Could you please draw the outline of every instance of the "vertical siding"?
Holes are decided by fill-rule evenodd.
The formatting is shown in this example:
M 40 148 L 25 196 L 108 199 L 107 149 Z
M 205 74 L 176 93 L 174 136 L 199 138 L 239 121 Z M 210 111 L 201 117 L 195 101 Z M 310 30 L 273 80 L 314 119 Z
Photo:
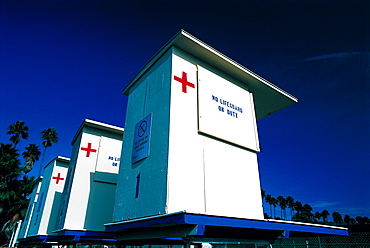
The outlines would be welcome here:
M 125 132 L 124 141 L 121 158 L 121 164 L 116 193 L 113 221 L 123 220 L 165 213 L 166 197 L 167 172 L 168 152 L 168 137 L 170 95 L 171 51 L 163 55 L 152 68 L 143 75 L 130 90 L 126 115 Z M 135 130 L 135 125 L 149 114 L 152 114 L 151 137 L 151 143 L 148 157 L 134 164 L 131 161 Z

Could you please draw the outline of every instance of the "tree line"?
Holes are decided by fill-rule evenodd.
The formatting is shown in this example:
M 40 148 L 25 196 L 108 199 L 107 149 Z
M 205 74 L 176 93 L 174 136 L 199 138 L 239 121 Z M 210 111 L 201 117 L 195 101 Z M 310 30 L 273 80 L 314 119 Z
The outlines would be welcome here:
M 274 197 L 270 194 L 266 194 L 265 190 L 261 189 L 262 200 L 269 204 L 270 216 L 268 213 L 264 213 L 264 218 L 269 219 L 289 220 L 310 223 L 319 223 L 328 224 L 328 218 L 330 214 L 328 210 L 318 211 L 314 212 L 312 207 L 307 203 L 303 204 L 299 201 L 297 201 L 291 196 L 284 197 L 281 195 Z M 358 216 L 354 218 L 350 217 L 347 213 L 344 217 L 338 212 L 333 212 L 331 215 L 336 225 L 341 225 L 345 224 L 350 225 L 357 224 L 361 225 L 370 224 L 370 219 L 366 216 Z M 276 210 L 277 206 L 280 211 L 280 216 L 276 215 Z M 288 208 L 290 213 L 287 212 Z
M 42 155 L 40 166 L 38 172 L 38 177 L 40 177 L 47 148 L 58 141 L 58 131 L 51 127 L 41 132 L 43 151 L 41 153 L 40 146 L 33 144 L 27 145 L 21 155 L 17 145 L 23 140 L 27 140 L 29 136 L 29 127 L 22 121 L 17 121 L 8 127 L 7 135 L 9 135 L 10 143 L 0 143 L 0 225 L 1 229 L 0 242 L 0 246 L 9 240 L 19 220 L 24 219 L 28 206 L 29 200 L 28 196 L 32 193 L 35 181 L 34 176 L 28 176 L 28 173 L 33 169 L 35 162 L 39 160 L 40 156 Z M 1 246 L 8 246 L 6 244 Z

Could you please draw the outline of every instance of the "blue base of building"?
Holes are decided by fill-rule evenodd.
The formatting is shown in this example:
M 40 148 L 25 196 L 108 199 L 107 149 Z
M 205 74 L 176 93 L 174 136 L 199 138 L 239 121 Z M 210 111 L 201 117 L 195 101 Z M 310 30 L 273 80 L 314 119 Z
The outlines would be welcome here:
M 44 246 L 55 244 L 61 245 L 66 244 L 89 244 L 136 245 L 155 244 L 168 245 L 181 244 L 188 248 L 192 244 L 208 243 L 231 244 L 254 244 L 267 245 L 272 243 L 279 238 L 302 237 L 312 237 L 336 235 L 348 236 L 348 230 L 345 228 L 322 225 L 293 222 L 274 220 L 261 220 L 216 216 L 207 215 L 182 212 L 167 214 L 105 224 L 106 228 L 105 232 L 74 230 L 56 230 L 53 235 L 46 235 L 34 236 L 19 240 L 20 246 L 26 247 L 33 244 L 40 244 Z
M 32 236 L 22 239 L 18 239 L 19 243 L 23 246 L 34 244 L 71 244 L 75 243 L 98 244 L 110 244 L 116 242 L 112 233 L 92 231 L 67 230 L 61 230 L 56 232 L 52 235 L 44 235 Z
M 141 241 L 156 243 L 178 243 L 178 241 L 186 242 L 187 239 L 193 242 L 224 242 L 263 243 L 269 243 L 278 238 L 285 237 L 283 238 L 306 236 L 348 235 L 348 230 L 344 228 L 312 224 L 273 220 L 260 220 L 237 218 L 179 212 L 177 213 L 160 215 L 106 224 L 106 232 L 114 233 L 114 238 L 121 242 L 143 242 Z

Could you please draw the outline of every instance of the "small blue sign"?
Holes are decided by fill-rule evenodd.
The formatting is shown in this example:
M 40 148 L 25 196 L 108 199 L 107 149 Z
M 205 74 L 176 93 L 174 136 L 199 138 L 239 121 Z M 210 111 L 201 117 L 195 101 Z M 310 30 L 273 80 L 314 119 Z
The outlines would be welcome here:
M 135 163 L 149 156 L 150 137 L 151 135 L 151 124 L 152 114 L 150 114 L 136 124 L 135 129 L 134 141 L 132 155 L 132 163 Z

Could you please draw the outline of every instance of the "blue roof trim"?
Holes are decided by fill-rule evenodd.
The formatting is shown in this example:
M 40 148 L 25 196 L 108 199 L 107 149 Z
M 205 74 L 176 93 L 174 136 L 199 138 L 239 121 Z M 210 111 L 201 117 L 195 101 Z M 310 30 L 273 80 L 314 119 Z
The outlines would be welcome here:
M 40 241 L 40 243 L 46 243 L 52 241 L 58 241 L 59 239 L 59 237 L 44 235 L 40 235 L 36 236 L 32 236 L 17 240 L 22 243 L 31 242 L 29 241 L 35 242 Z
M 64 230 L 60 230 L 62 231 L 58 231 L 55 235 L 41 235 L 28 237 L 18 240 L 22 243 L 32 242 L 35 243 L 45 243 L 53 241 L 63 243 L 63 239 L 67 236 L 71 236 L 73 237 L 73 241 L 77 242 L 92 241 L 115 242 L 117 241 L 114 237 L 112 233 L 103 232 L 89 231 Z
M 314 234 L 335 235 L 348 235 L 348 230 L 345 228 L 333 227 L 321 225 L 289 222 L 285 221 L 265 220 L 257 220 L 236 218 L 187 213 L 174 213 L 176 214 L 160 215 L 152 217 L 114 223 L 106 224 L 106 232 L 116 232 L 128 229 L 133 229 L 147 227 L 151 227 L 167 225 L 177 225 L 182 224 L 197 225 L 197 235 L 203 236 L 207 227 L 208 226 L 225 227 L 232 227 L 249 229 L 260 230 L 269 230 L 285 232 L 285 236 L 288 237 L 291 232 L 297 232 Z
M 58 232 L 58 236 L 64 235 L 65 236 L 74 236 L 87 237 L 85 236 L 92 237 L 112 237 L 112 234 L 105 232 L 90 231 L 72 230 L 64 230 L 59 233 Z
M 115 242 L 114 236 L 112 233 L 95 231 L 91 231 L 73 230 L 62 230 L 55 232 L 54 236 L 50 236 L 53 237 L 58 237 L 62 242 L 64 237 L 68 236 L 72 236 L 74 241 L 78 242 L 83 241 L 98 241 Z
M 255 220 L 235 218 L 203 215 L 191 214 L 185 214 L 185 222 L 188 224 L 198 224 L 202 223 L 206 226 L 213 226 L 247 228 L 259 229 L 268 230 L 281 230 L 291 232 L 301 232 L 314 233 L 336 235 L 348 235 L 348 231 L 345 229 L 332 228 L 332 227 L 316 225 L 311 225 L 303 223 L 279 222 L 270 221 L 264 220 Z
M 175 215 L 171 214 L 169 215 L 159 215 L 155 217 L 151 218 L 145 218 L 127 221 L 125 221 L 117 223 L 106 224 L 106 231 L 109 232 L 116 232 L 125 229 L 137 228 L 148 227 L 155 225 L 162 225 L 174 223 L 179 224 L 186 224 L 185 220 L 185 216 L 181 214 L 177 214 Z

